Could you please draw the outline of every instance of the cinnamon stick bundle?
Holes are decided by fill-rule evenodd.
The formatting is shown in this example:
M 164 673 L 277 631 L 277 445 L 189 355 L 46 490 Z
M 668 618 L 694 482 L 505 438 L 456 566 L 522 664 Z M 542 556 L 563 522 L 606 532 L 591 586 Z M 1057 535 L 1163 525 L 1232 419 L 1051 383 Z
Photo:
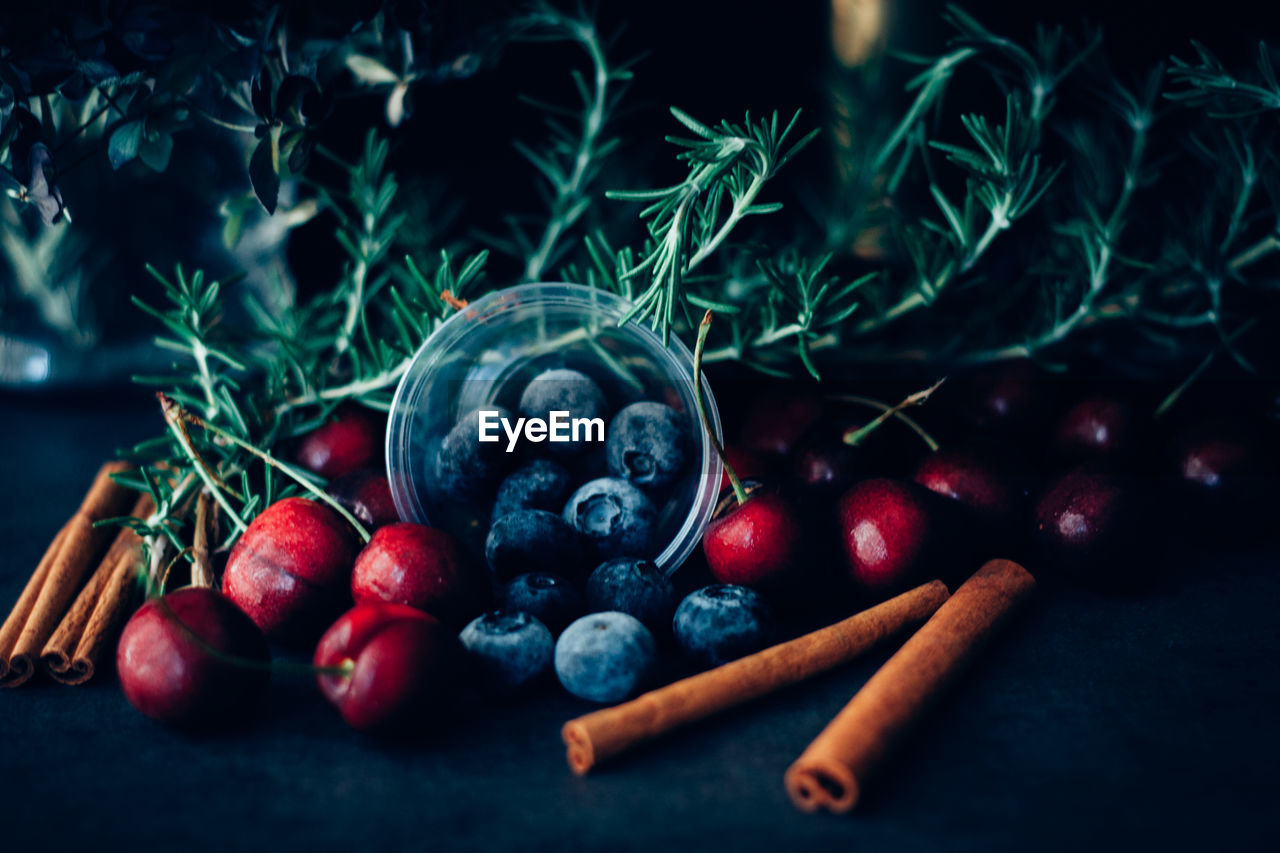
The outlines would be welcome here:
M 947 589 L 941 581 L 930 582 L 829 626 L 655 690 L 620 705 L 596 711 L 566 723 L 562 730 L 570 768 L 581 776 L 599 762 L 675 728 L 748 701 L 833 668 L 852 659 L 907 626 L 923 621 L 947 600 Z
M 78 510 L 57 534 L 0 630 L 0 686 L 17 686 L 27 681 L 34 672 L 36 660 L 59 624 L 67 608 L 112 537 L 112 529 L 93 527 L 96 521 L 121 515 L 129 509 L 134 492 L 115 483 L 110 476 L 128 469 L 127 462 L 113 462 L 102 466 Z
M 43 649 L 41 659 L 50 675 L 57 681 L 67 684 L 81 684 L 93 677 L 98 659 L 127 610 L 134 588 L 134 581 L 141 556 L 141 538 L 130 528 L 121 528 L 110 548 Z M 150 495 L 143 495 L 137 500 L 129 514 L 144 519 L 154 511 L 154 503 Z
M 912 724 L 956 676 L 1014 610 L 1027 599 L 1036 584 L 1032 576 L 1018 564 L 1005 560 L 991 560 L 957 589 L 947 602 L 873 675 L 785 773 L 784 784 L 795 806 L 808 813 L 824 808 L 834 812 L 847 812 L 855 806 L 867 776 L 874 772 Z

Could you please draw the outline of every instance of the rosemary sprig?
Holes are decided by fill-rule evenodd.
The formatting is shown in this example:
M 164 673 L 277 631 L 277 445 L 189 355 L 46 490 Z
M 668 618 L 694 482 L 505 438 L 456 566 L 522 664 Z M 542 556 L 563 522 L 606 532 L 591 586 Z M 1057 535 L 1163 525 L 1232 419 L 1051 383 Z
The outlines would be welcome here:
M 678 304 L 688 316 L 683 284 L 688 275 L 715 252 L 744 218 L 781 210 L 781 203 L 756 204 L 756 199 L 769 178 L 816 136 L 815 129 L 789 145 L 787 139 L 799 118 L 799 111 L 780 129 L 776 111 L 769 120 L 753 122 L 749 115 L 741 126 L 724 121 L 712 128 L 673 107 L 671 114 L 698 138 L 666 137 L 668 141 L 684 149 L 678 158 L 689 164 L 689 175 L 682 183 L 655 191 L 607 191 L 608 199 L 649 203 L 639 215 L 648 221 L 649 239 L 646 253 L 640 261 L 620 274 L 624 280 L 644 274 L 651 284 L 639 294 L 625 320 L 650 318 L 653 329 L 661 331 L 664 342 L 669 340 Z

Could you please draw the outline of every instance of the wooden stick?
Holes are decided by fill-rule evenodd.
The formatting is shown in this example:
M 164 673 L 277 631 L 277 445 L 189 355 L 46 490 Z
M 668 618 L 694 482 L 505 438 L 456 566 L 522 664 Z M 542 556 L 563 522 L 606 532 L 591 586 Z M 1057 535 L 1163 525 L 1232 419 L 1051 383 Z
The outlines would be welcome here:
M 39 584 L 39 589 L 13 646 L 0 648 L 7 661 L 6 673 L 0 680 L 0 686 L 17 686 L 28 680 L 34 672 L 34 664 L 90 570 L 112 537 L 110 528 L 94 528 L 94 522 L 119 515 L 127 511 L 134 492 L 115 483 L 111 475 L 128 469 L 128 463 L 112 462 L 102 466 L 78 510 L 67 523 L 60 534 L 61 541 Z M 10 618 L 18 616 L 16 607 Z
M 875 673 L 787 771 L 783 781 L 795 806 L 809 813 L 824 808 L 834 812 L 848 812 L 857 802 L 865 779 L 874 772 L 912 724 L 956 676 L 1014 610 L 1027 599 L 1036 584 L 1032 576 L 1018 564 L 1005 560 L 992 560 L 960 586 L 947 602 Z
M 947 589 L 941 581 L 933 581 L 822 629 L 660 688 L 621 705 L 591 713 L 566 723 L 562 730 L 569 767 L 580 776 L 599 762 L 675 728 L 793 684 L 851 660 L 904 627 L 924 621 L 947 599 Z

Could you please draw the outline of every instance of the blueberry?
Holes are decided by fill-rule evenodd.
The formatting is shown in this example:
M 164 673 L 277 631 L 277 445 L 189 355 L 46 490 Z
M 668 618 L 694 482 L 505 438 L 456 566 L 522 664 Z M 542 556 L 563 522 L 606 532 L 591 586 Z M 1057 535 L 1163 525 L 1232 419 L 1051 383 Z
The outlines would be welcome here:
M 503 480 L 498 489 L 491 518 L 495 521 L 505 515 L 518 510 L 533 509 L 556 511 L 562 507 L 570 485 L 570 474 L 564 466 L 551 460 L 536 459 L 515 470 Z
M 690 657 L 707 666 L 716 666 L 761 649 L 771 642 L 775 633 L 775 619 L 771 606 L 758 592 L 744 586 L 716 584 L 699 589 L 689 594 L 677 608 L 673 622 L 673 630 L 678 643 Z
M 458 636 L 473 674 L 481 687 L 496 693 L 512 693 L 536 681 L 552 668 L 554 642 L 551 633 L 539 620 L 527 613 L 513 610 L 500 610 L 484 614 L 471 621 Z
M 609 427 L 606 443 L 607 462 L 610 473 L 645 488 L 662 488 L 674 482 L 685 463 L 685 449 L 684 420 L 676 410 L 664 404 L 653 402 L 637 402 L 623 408 L 613 419 Z
M 444 438 L 436 452 L 435 473 L 437 486 L 447 499 L 463 501 L 470 500 L 489 494 L 512 457 L 505 452 L 505 442 L 479 442 L 479 409 L 465 413 Z M 498 417 L 511 418 L 510 412 L 500 407 L 494 407 L 486 411 L 497 411 Z
M 563 513 L 564 520 L 585 537 L 594 547 L 596 555 L 604 559 L 621 556 L 647 553 L 657 511 L 647 496 L 636 487 L 625 480 L 614 478 L 598 478 L 584 484 L 575 491 L 565 506 Z
M 518 576 L 509 582 L 503 591 L 503 600 L 506 607 L 527 612 L 537 618 L 555 635 L 559 635 L 569 623 L 583 614 L 586 608 L 582 595 L 570 582 L 561 576 L 547 573 L 526 573 Z
M 619 612 L 603 612 L 582 617 L 571 624 L 562 634 L 555 647 L 555 667 L 557 675 L 565 689 L 577 697 L 601 703 L 617 702 L 634 694 L 649 679 L 656 662 L 656 642 L 647 628 L 633 616 Z
M 591 573 L 586 585 L 586 599 L 591 611 L 619 611 L 627 613 L 638 619 L 654 632 L 665 631 L 670 624 L 675 605 L 675 594 L 671 581 L 651 561 L 637 558 L 616 558 L 600 565 Z
M 566 411 L 570 420 L 578 418 L 603 419 L 606 412 L 606 402 L 602 391 L 592 379 L 577 371 L 561 368 L 547 370 L 535 376 L 524 389 L 519 400 L 520 414 L 527 418 L 538 418 L 549 421 L 551 411 Z M 573 455 L 591 447 L 593 442 L 584 440 L 564 442 L 547 442 L 546 446 L 549 451 L 558 455 Z M 596 431 L 588 430 L 586 434 L 594 437 L 600 434 Z
M 485 558 L 496 579 L 503 580 L 531 571 L 549 572 L 573 576 L 583 572 L 583 543 L 578 533 L 558 515 L 544 510 L 522 510 L 504 515 L 491 526 L 485 541 Z

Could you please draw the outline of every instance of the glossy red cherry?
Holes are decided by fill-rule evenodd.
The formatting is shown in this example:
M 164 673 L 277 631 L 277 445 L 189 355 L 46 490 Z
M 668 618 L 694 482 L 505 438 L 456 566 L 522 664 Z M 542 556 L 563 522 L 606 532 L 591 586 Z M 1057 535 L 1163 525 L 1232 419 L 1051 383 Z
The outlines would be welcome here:
M 222 592 L 254 621 L 273 640 L 287 644 L 310 643 L 346 602 L 350 574 L 355 555 L 355 538 L 347 522 L 334 509 L 301 497 L 289 497 L 271 505 L 252 521 L 233 548 L 223 575 Z
M 468 562 L 460 544 L 446 531 L 419 524 L 400 522 L 379 528 L 356 558 L 351 578 L 352 596 L 357 603 L 386 602 L 406 605 L 432 613 L 443 619 L 459 620 L 468 614 L 462 611 L 469 602 L 469 573 Z
M 376 465 L 381 457 L 385 434 L 385 420 L 366 409 L 351 407 L 341 410 L 337 416 L 304 436 L 298 448 L 297 459 L 300 465 L 326 478 L 337 478 L 363 467 Z
M 1054 433 L 1054 448 L 1059 455 L 1072 461 L 1116 460 L 1133 451 L 1138 441 L 1140 428 L 1137 415 L 1130 405 L 1114 397 L 1098 396 L 1085 399 L 1068 410 L 1059 421 Z
M 855 584 L 864 590 L 879 595 L 904 588 L 923 578 L 926 569 L 951 575 L 962 574 L 968 567 L 966 554 L 949 553 L 947 566 L 929 566 L 942 540 L 959 553 L 966 549 L 957 549 L 945 507 L 937 496 L 914 483 L 881 478 L 861 481 L 844 493 L 837 506 L 840 539 L 848 571 Z
M 800 557 L 803 540 L 802 527 L 793 507 L 781 493 L 757 486 L 747 497 L 744 503 L 739 504 L 732 494 L 722 500 L 720 510 L 707 527 L 702 542 L 707 565 L 714 578 L 721 583 L 778 589 L 787 587 L 800 570 Z
M 371 531 L 399 520 L 386 473 L 380 469 L 362 468 L 335 479 L 329 484 L 327 490 L 332 497 Z
M 448 695 L 451 647 L 450 636 L 437 619 L 407 605 L 383 603 L 360 604 L 340 617 L 323 635 L 314 653 L 314 666 L 347 671 L 341 673 L 327 672 L 316 675 L 320 691 L 351 727 L 360 730 L 386 730 L 417 722 L 438 709 Z
M 1108 585 L 1126 585 L 1140 574 L 1137 556 L 1139 543 L 1147 545 L 1141 510 L 1133 482 L 1121 476 L 1084 467 L 1073 470 L 1048 485 L 1035 507 L 1035 534 L 1043 565 L 1073 579 Z
M 1043 391 L 1048 377 L 1031 362 L 1025 359 L 1006 362 L 978 369 L 960 378 L 949 388 L 944 390 L 944 395 L 958 397 L 957 406 L 960 418 L 975 427 L 1005 431 L 1022 431 L 1043 423 L 1047 411 L 1048 395 Z
M 939 495 L 956 501 L 972 510 L 976 516 L 992 527 L 1005 527 L 1013 520 L 1018 495 L 1009 481 L 989 462 L 972 451 L 962 450 L 939 450 L 926 457 L 917 468 L 914 478 L 916 483 Z
M 739 444 L 745 449 L 781 455 L 788 453 L 805 432 L 820 418 L 824 409 L 823 398 L 815 391 L 808 388 L 779 390 L 773 389 L 767 390 L 755 398 L 749 407 L 743 423 Z
M 1276 502 L 1274 496 L 1277 480 L 1277 459 L 1258 429 L 1239 420 L 1215 419 L 1187 427 L 1172 440 L 1165 456 L 1163 475 L 1170 488 L 1164 497 L 1179 525 L 1179 532 L 1199 540 L 1251 539 L 1267 530 Z
M 267 684 L 270 655 L 264 637 L 251 620 L 223 596 L 208 588 L 188 587 L 145 602 L 125 625 L 117 649 L 117 671 L 125 697 L 139 712 L 168 725 L 186 727 L 224 723 L 245 715 Z M 244 662 L 257 663 L 259 667 L 244 666 Z

